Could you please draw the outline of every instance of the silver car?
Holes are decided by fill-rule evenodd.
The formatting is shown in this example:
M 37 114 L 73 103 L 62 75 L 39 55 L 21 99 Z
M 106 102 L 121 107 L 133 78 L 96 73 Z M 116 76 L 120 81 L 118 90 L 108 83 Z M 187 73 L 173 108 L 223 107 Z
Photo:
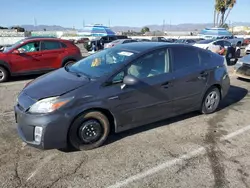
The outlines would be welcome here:
M 137 40 L 129 39 L 117 39 L 119 40 L 115 40 L 111 42 L 104 45 L 104 49 L 113 47 L 117 45 L 122 44 L 134 42 L 139 42 Z

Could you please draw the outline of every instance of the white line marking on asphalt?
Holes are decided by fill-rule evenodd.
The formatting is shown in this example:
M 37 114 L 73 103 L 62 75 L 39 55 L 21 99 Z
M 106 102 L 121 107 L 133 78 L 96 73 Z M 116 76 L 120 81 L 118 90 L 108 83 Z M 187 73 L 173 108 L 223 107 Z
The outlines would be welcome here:
M 35 169 L 37 170 L 33 171 L 27 179 L 26 181 L 28 181 L 35 176 L 38 172 L 44 165 L 45 163 L 49 162 L 52 158 L 56 156 L 58 154 L 52 154 L 44 158 L 37 168 Z
M 206 149 L 205 147 L 201 147 L 189 153 L 181 156 L 178 158 L 168 161 L 167 161 L 152 168 L 145 171 L 132 176 L 126 179 L 108 187 L 109 188 L 119 188 L 125 186 L 129 184 L 147 177 L 155 174 L 167 168 L 169 168 L 173 166 L 178 164 L 182 164 L 184 161 L 200 155 L 204 155 L 206 153 Z M 233 138 L 250 130 L 250 125 L 249 125 L 227 135 L 221 138 L 220 141 L 224 141 Z

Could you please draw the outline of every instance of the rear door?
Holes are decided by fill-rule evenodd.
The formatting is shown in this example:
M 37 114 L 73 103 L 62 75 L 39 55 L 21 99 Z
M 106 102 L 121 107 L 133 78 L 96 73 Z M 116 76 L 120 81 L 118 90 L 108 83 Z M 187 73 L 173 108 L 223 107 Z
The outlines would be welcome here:
M 114 76 L 112 85 L 106 87 L 102 95 L 106 95 L 110 108 L 118 115 L 116 115 L 119 122 L 123 122 L 124 126 L 134 126 L 142 124 L 147 123 L 166 118 L 172 115 L 172 98 L 173 92 L 170 84 L 173 78 L 170 69 L 169 51 L 166 49 L 161 49 L 148 54 L 138 59 L 131 64 L 126 68 Z M 127 74 L 133 75 L 141 81 L 137 85 L 133 86 L 126 86 L 122 89 L 122 83 L 123 77 Z
M 41 49 L 42 55 L 43 67 L 49 69 L 59 68 L 61 66 L 61 62 L 63 58 L 65 50 L 65 48 L 62 48 L 62 46 L 60 42 L 59 41 L 51 40 L 43 40 L 41 43 Z
M 209 74 L 208 70 L 201 64 L 199 56 L 199 49 L 195 48 L 191 46 L 184 47 L 171 47 L 171 57 L 173 69 L 174 77 L 174 81 L 172 82 L 174 95 L 173 104 L 175 113 L 179 114 L 185 112 L 187 112 L 198 107 L 199 107 L 201 98 L 206 87 L 206 85 Z

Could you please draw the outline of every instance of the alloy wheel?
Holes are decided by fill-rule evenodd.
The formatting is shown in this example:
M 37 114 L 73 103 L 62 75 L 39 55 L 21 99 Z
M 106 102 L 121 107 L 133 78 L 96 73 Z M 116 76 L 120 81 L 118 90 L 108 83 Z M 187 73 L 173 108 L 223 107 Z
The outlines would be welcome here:
M 4 80 L 5 78 L 5 72 L 4 71 L 0 69 L 0 81 Z
M 217 108 L 220 100 L 220 96 L 219 95 L 216 91 L 211 91 L 213 92 L 210 92 L 207 96 L 205 100 L 205 105 L 208 110 L 213 110 Z

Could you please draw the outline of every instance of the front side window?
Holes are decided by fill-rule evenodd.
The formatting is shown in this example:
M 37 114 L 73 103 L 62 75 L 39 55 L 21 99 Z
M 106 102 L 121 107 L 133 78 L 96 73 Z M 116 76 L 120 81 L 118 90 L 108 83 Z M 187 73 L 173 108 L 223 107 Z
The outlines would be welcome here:
M 137 60 L 128 67 L 127 72 L 129 74 L 141 79 L 149 77 L 153 77 L 161 74 L 168 73 L 169 71 L 169 51 L 166 49 L 162 50 L 156 51 L 155 52 L 148 54 Z
M 135 55 L 135 53 L 117 48 L 109 48 L 89 56 L 79 61 L 70 67 L 68 69 L 69 72 L 75 72 L 84 74 L 92 78 L 98 78 L 107 75 L 117 69 L 124 64 L 124 63 Z
M 42 50 L 56 50 L 61 48 L 61 44 L 59 42 L 55 41 L 42 41 Z
M 198 53 L 197 49 L 196 49 L 189 47 L 173 47 L 172 49 L 172 53 L 173 67 L 174 71 L 182 70 L 187 68 L 196 66 L 200 64 L 199 62 Z
M 215 45 L 219 45 L 223 47 L 224 47 L 224 42 L 222 41 L 218 41 L 213 44 Z
M 226 41 L 224 41 L 224 46 L 230 47 L 231 46 L 232 46 L 230 42 Z
M 18 48 L 18 50 L 21 54 L 22 53 L 37 52 L 40 51 L 40 42 L 38 41 L 34 41 L 36 42 L 30 42 Z

